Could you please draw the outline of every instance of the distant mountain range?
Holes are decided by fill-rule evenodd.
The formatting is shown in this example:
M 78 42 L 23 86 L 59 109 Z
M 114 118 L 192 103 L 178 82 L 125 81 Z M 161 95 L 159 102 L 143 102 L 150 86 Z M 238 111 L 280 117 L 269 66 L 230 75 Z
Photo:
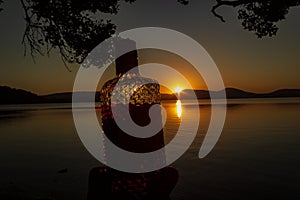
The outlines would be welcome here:
M 11 88 L 7 86 L 0 86 L 0 104 L 18 104 L 41 103 L 68 103 L 72 102 L 72 92 L 61 93 L 57 93 L 48 95 L 38 95 L 28 91 L 20 89 Z M 300 89 L 285 89 L 277 90 L 273 92 L 260 94 L 256 93 L 248 92 L 238 89 L 234 88 L 226 88 L 225 91 L 228 99 L 241 98 L 275 98 L 296 97 L 300 97 Z M 205 90 L 183 90 L 179 96 L 183 99 L 189 99 L 193 97 L 193 91 L 198 99 L 210 99 L 209 91 Z M 175 94 L 161 94 L 163 100 L 177 100 Z M 219 91 L 212 91 L 217 97 L 221 92 Z M 95 98 L 99 100 L 100 93 L 96 92 Z M 84 94 L 89 92 L 80 92 Z
M 0 86 L 0 104 L 14 104 L 39 103 L 43 101 L 44 100 L 43 97 L 39 96 L 36 94 L 20 89 L 11 88 L 7 86 Z
M 300 97 L 300 89 L 282 89 L 278 90 L 268 93 L 255 93 L 249 92 L 234 88 L 226 88 L 225 91 L 227 99 L 246 98 L 275 98 L 296 97 Z M 184 90 L 180 93 L 180 97 L 183 99 L 192 99 L 195 94 L 198 99 L 210 99 L 210 96 L 209 91 L 205 90 Z M 172 100 L 177 99 L 175 95 L 176 94 L 162 94 L 162 99 L 166 100 Z M 212 91 L 211 93 L 216 97 L 220 97 L 222 91 Z

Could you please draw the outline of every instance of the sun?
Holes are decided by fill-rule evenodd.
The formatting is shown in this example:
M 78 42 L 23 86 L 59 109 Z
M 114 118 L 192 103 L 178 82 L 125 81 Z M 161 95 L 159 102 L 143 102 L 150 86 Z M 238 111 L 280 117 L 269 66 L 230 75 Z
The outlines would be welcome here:
M 181 87 L 177 87 L 173 90 L 177 93 L 179 93 L 183 90 L 182 89 Z

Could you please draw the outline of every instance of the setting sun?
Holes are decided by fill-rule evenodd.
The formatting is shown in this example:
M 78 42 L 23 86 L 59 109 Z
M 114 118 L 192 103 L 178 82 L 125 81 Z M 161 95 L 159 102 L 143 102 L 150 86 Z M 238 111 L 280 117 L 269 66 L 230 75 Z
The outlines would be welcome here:
M 176 87 L 174 91 L 177 93 L 180 93 L 182 90 L 182 88 L 180 87 Z

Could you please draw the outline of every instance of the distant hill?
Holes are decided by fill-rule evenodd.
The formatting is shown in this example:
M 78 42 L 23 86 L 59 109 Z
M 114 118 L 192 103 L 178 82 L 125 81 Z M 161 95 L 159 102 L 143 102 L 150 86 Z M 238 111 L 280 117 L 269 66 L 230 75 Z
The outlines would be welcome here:
M 227 98 L 231 98 L 229 99 L 236 98 L 260 98 L 257 96 L 261 94 L 258 94 L 244 91 L 239 89 L 233 88 L 226 88 L 225 90 Z
M 72 92 L 68 92 L 64 93 L 57 93 L 46 95 L 41 96 L 44 100 L 46 102 L 54 102 L 61 103 L 70 102 L 70 99 L 72 99 Z
M 274 98 L 295 97 L 300 97 L 300 89 L 283 89 L 268 93 L 261 93 L 263 94 L 249 92 L 234 88 L 226 88 L 225 91 L 227 99 L 246 98 Z M 180 97 L 183 99 L 189 99 L 193 98 L 194 95 L 196 95 L 197 99 L 210 99 L 210 96 L 209 91 L 205 90 L 184 90 L 180 93 Z M 173 94 L 162 94 L 162 99 L 167 100 L 175 100 L 177 99 L 175 95 Z M 212 91 L 212 95 L 213 94 L 217 97 L 221 97 L 220 93 L 224 91 Z
M 11 88 L 7 86 L 0 86 L 0 104 L 22 104 L 37 103 L 41 103 L 43 100 L 43 98 L 33 93 L 20 89 Z
M 259 96 L 264 97 L 272 97 L 270 98 L 279 97 L 300 97 L 300 89 L 279 89 L 281 90 L 277 90 L 273 92 L 266 94 L 262 94 Z
M 0 104 L 16 104 L 39 103 L 68 103 L 72 102 L 72 92 L 60 93 L 39 96 L 33 93 L 21 89 L 17 89 L 11 88 L 7 86 L 0 86 Z M 300 97 L 300 89 L 285 89 L 277 90 L 273 92 L 260 94 L 248 92 L 239 89 L 233 88 L 226 88 L 225 91 L 228 99 L 241 98 L 275 98 L 296 97 Z M 194 93 L 198 99 L 210 99 L 209 91 L 205 90 L 183 90 L 179 96 L 183 99 L 191 99 Z M 161 94 L 163 100 L 175 100 L 177 99 L 175 94 Z M 213 91 L 212 93 L 216 95 L 216 96 L 220 96 L 221 91 Z M 95 99 L 99 99 L 100 93 L 96 91 Z M 92 92 L 79 92 L 83 95 Z
M 45 102 L 50 103 L 68 103 L 72 102 L 72 92 L 67 92 L 63 93 L 58 93 L 46 95 L 40 96 L 43 98 Z M 76 92 L 83 96 L 88 94 L 92 94 L 94 92 Z M 100 92 L 96 92 L 95 97 L 95 99 L 99 99 L 100 95 Z M 83 102 L 85 101 L 84 98 L 79 102 Z

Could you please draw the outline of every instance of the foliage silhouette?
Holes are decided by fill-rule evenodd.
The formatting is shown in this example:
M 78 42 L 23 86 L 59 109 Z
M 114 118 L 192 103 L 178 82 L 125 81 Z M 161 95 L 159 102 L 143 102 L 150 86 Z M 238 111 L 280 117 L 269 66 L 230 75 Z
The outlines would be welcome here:
M 116 27 L 110 19 L 102 19 L 100 15 L 114 15 L 118 13 L 121 2 L 133 3 L 137 0 L 41 0 L 20 0 L 22 6 L 25 14 L 26 28 L 24 32 L 22 43 L 25 47 L 25 55 L 29 52 L 33 58 L 38 54 L 42 55 L 49 54 L 52 49 L 58 49 L 64 62 L 81 64 L 89 52 L 97 45 L 115 33 Z M 223 16 L 216 12 L 218 8 L 227 6 L 239 9 L 237 18 L 241 21 L 243 28 L 253 33 L 259 38 L 269 36 L 275 36 L 278 30 L 277 22 L 284 20 L 291 7 L 299 6 L 300 0 L 216 0 L 216 4 L 212 8 L 212 13 L 223 22 L 225 22 Z M 187 5 L 190 0 L 177 0 L 180 4 Z M 0 11 L 2 10 L 1 5 L 4 0 L 0 0 Z
M 3 2 L 3 0 L 0 0 L 0 13 L 3 9 L 1 6 L 1 5 Z
M 242 21 L 242 26 L 247 30 L 255 33 L 258 38 L 266 36 L 272 36 L 276 35 L 279 27 L 275 24 L 278 22 L 285 19 L 285 18 L 288 13 L 290 8 L 296 6 L 300 6 L 300 0 L 236 0 L 232 1 L 220 0 L 216 0 L 217 4 L 212 8 L 212 13 L 222 21 L 225 22 L 224 18 L 216 12 L 216 9 L 222 6 L 226 6 L 237 7 L 239 8 L 238 13 L 238 19 Z
M 49 54 L 51 50 L 56 48 L 58 48 L 66 67 L 66 62 L 71 63 L 77 63 L 81 64 L 89 52 L 97 45 L 115 33 L 116 26 L 110 20 L 98 19 L 97 15 L 102 13 L 114 15 L 118 13 L 120 4 L 122 2 L 132 3 L 137 0 L 88 0 L 84 1 L 80 0 L 20 0 L 25 13 L 26 28 L 23 37 L 22 43 L 25 47 L 25 56 L 27 53 L 29 47 L 30 53 L 33 58 L 38 54 L 42 55 Z M 187 4 L 188 1 L 184 0 L 177 0 L 183 4 Z
M 50 52 L 54 48 L 58 48 L 64 62 L 73 63 L 82 63 L 87 54 L 98 44 L 112 35 L 115 31 L 116 26 L 109 20 L 96 20 L 95 15 L 99 12 L 113 14 L 117 14 L 120 0 L 101 1 L 97 0 L 87 0 L 83 2 L 82 0 L 21 0 L 25 13 L 26 27 L 23 38 L 23 43 L 25 46 L 25 53 L 28 46 L 30 48 L 30 52 L 33 57 L 37 54 L 43 55 Z M 126 2 L 132 2 L 135 0 L 123 0 Z

